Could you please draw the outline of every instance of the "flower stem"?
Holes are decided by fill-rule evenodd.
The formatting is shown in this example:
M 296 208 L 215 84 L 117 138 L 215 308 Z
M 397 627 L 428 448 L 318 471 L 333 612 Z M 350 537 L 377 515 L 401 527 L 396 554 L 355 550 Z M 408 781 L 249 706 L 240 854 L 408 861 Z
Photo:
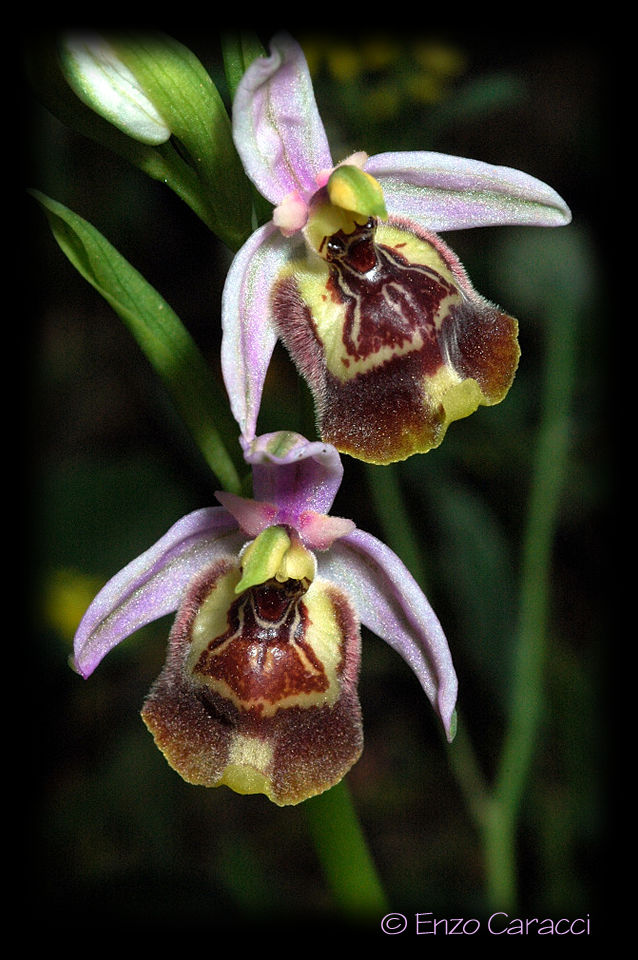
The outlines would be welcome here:
M 551 556 L 569 450 L 569 410 L 573 379 L 573 364 L 576 323 L 564 305 L 556 304 L 549 325 L 543 404 L 536 451 L 522 561 L 519 624 L 514 666 L 509 721 L 493 789 L 483 821 L 484 852 L 486 860 L 488 904 L 492 907 L 505 910 L 516 907 L 517 895 L 515 846 L 517 821 L 527 780 L 533 760 L 543 711 L 544 693 L 543 675 L 547 649 Z
M 344 918 L 352 921 L 379 920 L 387 909 L 386 897 L 381 884 L 347 785 L 342 781 L 328 791 L 304 803 L 309 827 L 324 874 L 340 911 Z
M 366 476 L 371 497 L 382 532 L 382 537 L 406 565 L 422 589 L 426 589 L 427 578 L 423 554 L 414 531 L 414 525 L 407 507 L 404 493 L 401 487 L 400 473 L 395 464 L 380 467 L 366 464 Z

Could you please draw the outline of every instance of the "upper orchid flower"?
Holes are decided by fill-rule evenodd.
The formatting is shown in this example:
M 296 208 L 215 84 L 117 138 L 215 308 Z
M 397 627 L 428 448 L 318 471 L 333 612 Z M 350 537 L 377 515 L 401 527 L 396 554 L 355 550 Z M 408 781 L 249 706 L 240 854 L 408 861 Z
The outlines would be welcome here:
M 253 471 L 254 500 L 218 492 L 219 506 L 196 511 L 182 518 L 153 546 L 109 581 L 91 604 L 75 637 L 75 666 L 86 678 L 113 647 L 140 627 L 176 609 L 165 668 L 147 698 L 141 715 L 169 763 L 189 782 L 211 786 L 225 784 L 240 793 L 264 793 L 278 805 L 297 803 L 336 784 L 357 760 L 362 750 L 362 729 L 357 690 L 361 622 L 405 657 L 441 718 L 449 740 L 453 734 L 457 682 L 444 633 L 427 600 L 401 561 L 384 545 L 346 519 L 327 516 L 344 472 L 336 449 L 289 432 L 261 436 L 244 450 Z
M 223 371 L 234 414 L 246 439 L 254 438 L 265 375 L 277 337 L 281 338 L 313 392 L 320 436 L 341 451 L 371 462 L 388 463 L 439 445 L 450 422 L 470 414 L 480 405 L 500 402 L 511 385 L 519 358 L 516 321 L 482 298 L 471 285 L 458 259 L 432 231 L 505 224 L 552 226 L 567 224 L 572 217 L 563 200 L 549 186 L 519 171 L 430 152 L 356 154 L 335 166 L 315 101 L 309 72 L 300 47 L 284 34 L 271 41 L 271 56 L 258 59 L 248 68 L 238 88 L 233 107 L 233 136 L 246 172 L 274 208 L 272 220 L 255 231 L 235 257 L 226 281 L 223 302 Z

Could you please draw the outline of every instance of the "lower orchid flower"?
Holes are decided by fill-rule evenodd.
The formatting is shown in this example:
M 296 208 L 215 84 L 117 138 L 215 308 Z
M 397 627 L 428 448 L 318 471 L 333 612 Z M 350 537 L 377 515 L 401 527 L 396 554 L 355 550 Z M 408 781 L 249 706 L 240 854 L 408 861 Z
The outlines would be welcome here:
M 335 166 L 315 101 L 310 75 L 301 48 L 287 35 L 273 38 L 270 56 L 253 61 L 241 81 L 233 105 L 233 138 L 249 178 L 274 206 L 273 219 L 256 230 L 234 258 L 224 287 L 222 365 L 231 405 L 245 439 L 253 439 L 267 367 L 278 337 L 282 340 L 313 393 L 319 434 L 340 451 L 373 463 L 390 463 L 440 445 L 449 423 L 504 398 L 512 382 L 519 359 L 516 321 L 476 293 L 457 257 L 433 231 L 506 224 L 557 226 L 570 222 L 571 212 L 556 191 L 529 175 L 513 169 L 431 152 L 357 153 Z
M 218 492 L 219 506 L 195 511 L 182 518 L 153 546 L 107 583 L 85 614 L 75 637 L 75 668 L 86 678 L 112 648 L 143 625 L 176 610 L 165 666 L 143 705 L 142 716 L 169 764 L 189 783 L 213 786 L 224 784 L 241 794 L 264 793 L 278 805 L 294 804 L 324 791 L 342 779 L 361 754 L 363 742 L 361 714 L 357 691 L 361 623 L 391 645 L 410 665 L 440 717 L 449 740 L 453 737 L 457 682 L 446 638 L 425 596 L 398 557 L 382 543 L 349 520 L 328 515 L 344 472 L 335 447 L 290 433 L 266 434 L 245 447 L 245 458 L 252 467 L 254 500 Z

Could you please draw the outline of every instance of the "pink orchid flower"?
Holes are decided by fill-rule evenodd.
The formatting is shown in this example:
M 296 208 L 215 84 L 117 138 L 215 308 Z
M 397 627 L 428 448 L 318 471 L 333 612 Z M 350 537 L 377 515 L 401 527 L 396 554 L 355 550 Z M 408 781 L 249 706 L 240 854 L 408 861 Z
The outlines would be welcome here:
M 141 715 L 170 765 L 188 782 L 208 786 L 226 785 L 240 794 L 264 793 L 278 805 L 294 804 L 327 789 L 342 779 L 362 753 L 363 733 L 357 689 L 360 653 L 360 625 L 364 625 L 394 648 L 409 664 L 441 719 L 448 740 L 453 738 L 457 681 L 445 635 L 425 596 L 399 558 L 385 545 L 347 519 L 328 515 L 344 472 L 335 448 L 285 431 L 261 436 L 244 448 L 253 473 L 254 500 L 218 492 L 219 506 L 198 510 L 180 519 L 158 542 L 108 581 L 89 607 L 75 635 L 75 668 L 87 678 L 109 651 L 142 626 L 176 610 L 164 669 L 149 693 Z
M 505 224 L 557 226 L 570 222 L 570 209 L 551 187 L 518 170 L 432 152 L 358 153 L 335 165 L 317 107 L 307 65 L 300 46 L 287 35 L 278 35 L 271 42 L 271 55 L 252 62 L 241 81 L 233 105 L 233 137 L 247 174 L 274 208 L 272 220 L 257 229 L 235 256 L 228 275 L 223 298 L 222 370 L 234 415 L 246 440 L 254 439 L 265 377 L 276 341 L 280 338 L 313 393 L 319 434 L 340 451 L 373 463 L 389 463 L 438 446 L 451 422 L 503 399 L 512 383 L 519 359 L 517 321 L 475 292 L 460 262 L 436 233 L 456 229 Z

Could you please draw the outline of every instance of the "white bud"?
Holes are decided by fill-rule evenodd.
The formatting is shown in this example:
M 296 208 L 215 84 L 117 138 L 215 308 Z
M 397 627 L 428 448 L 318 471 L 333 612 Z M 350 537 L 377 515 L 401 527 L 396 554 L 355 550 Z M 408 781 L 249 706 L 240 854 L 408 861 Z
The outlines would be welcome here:
M 169 139 L 171 131 L 154 105 L 144 93 L 134 75 L 117 56 L 113 48 L 103 38 L 82 35 L 66 37 L 62 42 L 61 53 L 66 79 L 81 100 L 120 130 L 137 140 L 148 145 L 158 145 Z

